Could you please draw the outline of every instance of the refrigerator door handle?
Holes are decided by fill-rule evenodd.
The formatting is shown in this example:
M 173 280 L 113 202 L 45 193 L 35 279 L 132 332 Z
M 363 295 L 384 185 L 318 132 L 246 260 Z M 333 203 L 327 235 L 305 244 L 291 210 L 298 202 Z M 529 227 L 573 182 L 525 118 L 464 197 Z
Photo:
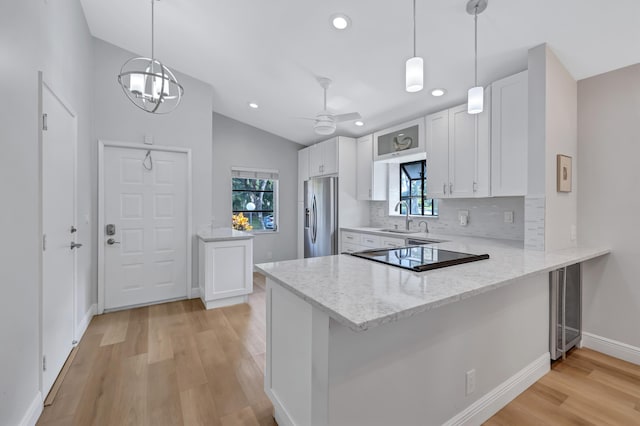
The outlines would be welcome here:
M 310 210 L 309 208 L 305 208 L 305 212 L 304 227 L 305 229 L 309 229 L 310 225 Z
M 312 239 L 312 243 L 316 244 L 317 234 L 317 204 L 315 195 L 314 193 L 312 204 L 313 218 Z

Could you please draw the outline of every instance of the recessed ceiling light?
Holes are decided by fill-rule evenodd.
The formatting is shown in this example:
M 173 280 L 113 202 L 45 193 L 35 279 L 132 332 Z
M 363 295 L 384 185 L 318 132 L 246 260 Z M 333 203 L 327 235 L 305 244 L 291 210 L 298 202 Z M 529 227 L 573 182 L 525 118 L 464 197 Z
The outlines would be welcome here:
M 362 121 L 355 121 L 354 124 L 359 127 L 360 127 L 364 126 L 364 122 Z
M 341 30 L 348 28 L 351 23 L 351 22 L 350 18 L 346 15 L 342 14 L 336 14 L 331 17 L 331 22 L 334 28 Z
M 250 108 L 255 109 L 257 109 L 259 107 L 257 103 L 253 102 L 251 102 L 248 104 Z
M 445 89 L 437 88 L 431 91 L 432 96 L 437 97 L 444 96 L 442 95 L 446 94 L 446 90 Z

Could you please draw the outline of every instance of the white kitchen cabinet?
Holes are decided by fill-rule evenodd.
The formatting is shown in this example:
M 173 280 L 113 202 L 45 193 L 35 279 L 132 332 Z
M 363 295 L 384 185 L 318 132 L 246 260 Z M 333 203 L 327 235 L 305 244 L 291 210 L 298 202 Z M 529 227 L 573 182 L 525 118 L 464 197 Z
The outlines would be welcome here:
M 310 148 L 306 148 L 298 151 L 298 202 L 304 201 L 304 182 L 309 179 L 309 172 Z
M 357 165 L 356 163 L 357 175 L 356 182 L 357 188 L 356 192 L 358 200 L 386 200 L 387 196 L 388 174 L 388 169 L 385 163 L 373 161 L 373 135 L 368 135 L 357 139 Z
M 342 253 L 350 253 L 367 250 L 381 248 L 391 248 L 402 247 L 406 245 L 404 239 L 386 236 L 343 230 L 341 231 Z
M 485 196 L 489 196 L 489 166 L 490 162 L 489 151 L 488 120 L 489 112 L 486 108 L 482 114 L 470 115 L 467 111 L 467 104 L 426 116 L 427 184 L 427 193 L 429 197 L 438 198 L 469 198 Z
M 492 93 L 491 102 L 491 192 L 493 196 L 521 196 L 527 194 L 528 113 L 528 72 L 525 71 L 495 82 L 491 86 Z
M 391 127 L 374 133 L 374 161 L 380 161 L 396 163 L 423 160 L 425 156 L 424 117 Z
M 446 197 L 448 193 L 449 177 L 449 116 L 448 109 L 440 112 L 426 116 L 426 131 L 427 195 L 431 198 L 442 198 Z
M 338 172 L 338 149 L 339 137 L 335 137 L 328 140 L 312 145 L 309 152 L 309 177 L 313 177 L 337 174 Z
M 249 295 L 253 290 L 253 234 L 226 228 L 205 230 L 198 233 L 199 241 L 199 276 L 200 296 L 205 307 L 209 309 L 241 303 L 246 303 Z

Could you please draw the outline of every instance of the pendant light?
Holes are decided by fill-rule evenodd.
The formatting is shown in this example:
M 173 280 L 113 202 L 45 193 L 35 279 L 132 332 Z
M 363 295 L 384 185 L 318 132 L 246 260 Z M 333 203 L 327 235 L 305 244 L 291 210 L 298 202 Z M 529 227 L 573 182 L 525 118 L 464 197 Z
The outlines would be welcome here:
M 477 64 L 478 52 L 477 54 L 478 36 L 477 23 L 478 15 L 484 11 L 488 4 L 488 0 L 469 0 L 466 7 L 467 13 L 474 16 L 474 29 L 475 33 L 474 52 L 474 87 L 470 88 L 468 92 L 468 114 L 477 114 L 483 112 L 484 96 L 484 91 L 483 87 L 478 85 L 477 70 Z
M 151 0 L 151 58 L 141 57 L 133 58 L 124 63 L 118 76 L 118 81 L 129 100 L 140 109 L 153 114 L 165 114 L 174 110 L 180 102 L 184 93 L 184 89 L 178 82 L 171 70 L 154 57 L 154 10 L 155 0 Z
M 408 59 L 406 62 L 406 92 L 417 92 L 423 89 L 424 72 L 423 69 L 424 66 L 422 57 L 416 56 L 416 11 L 415 13 L 416 5 L 416 0 L 413 0 L 413 57 Z

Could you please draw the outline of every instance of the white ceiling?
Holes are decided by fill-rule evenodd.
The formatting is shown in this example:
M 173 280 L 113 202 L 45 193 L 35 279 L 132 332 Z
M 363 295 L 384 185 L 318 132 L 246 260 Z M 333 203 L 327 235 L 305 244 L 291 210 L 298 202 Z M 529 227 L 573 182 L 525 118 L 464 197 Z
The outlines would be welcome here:
M 292 118 L 299 116 L 313 117 L 322 107 L 322 92 L 314 76 L 327 76 L 334 80 L 329 96 L 329 109 L 336 113 L 360 111 L 366 124 L 361 129 L 350 123 L 339 124 L 338 135 L 360 136 L 392 124 L 465 101 L 466 92 L 473 82 L 473 18 L 465 12 L 466 0 L 417 0 L 417 53 L 425 58 L 425 91 L 411 94 L 404 91 L 404 62 L 412 53 L 411 0 L 163 0 L 156 4 L 156 56 L 171 68 L 209 83 L 214 87 L 214 111 L 300 143 L 309 144 L 324 138 L 313 133 L 312 122 Z M 479 80 L 483 85 L 526 68 L 528 48 L 547 42 L 577 80 L 640 62 L 640 0 L 490 0 L 488 8 L 479 18 Z M 144 56 L 150 56 L 150 0 L 81 0 L 91 33 L 96 37 Z M 353 24 L 347 31 L 337 31 L 330 26 L 329 17 L 337 11 L 349 15 Z M 433 87 L 444 87 L 449 91 L 443 98 L 433 98 L 429 92 Z M 247 106 L 251 100 L 261 107 L 255 111 Z

